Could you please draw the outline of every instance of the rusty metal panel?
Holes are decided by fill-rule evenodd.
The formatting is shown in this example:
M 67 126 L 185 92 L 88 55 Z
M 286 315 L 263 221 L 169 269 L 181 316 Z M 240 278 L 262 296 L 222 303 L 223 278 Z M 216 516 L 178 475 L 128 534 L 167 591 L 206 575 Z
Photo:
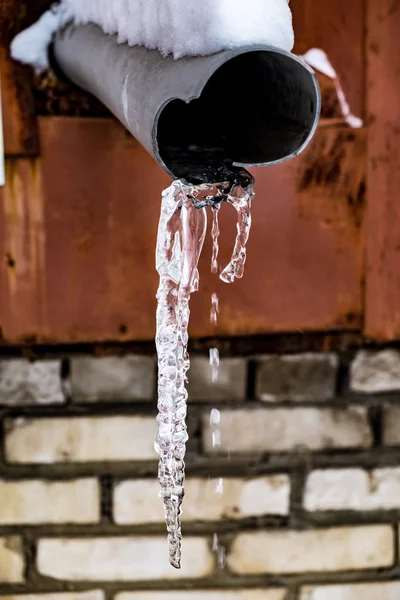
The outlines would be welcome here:
M 369 122 L 368 177 L 368 207 L 366 222 L 367 276 L 366 283 L 366 311 L 365 334 L 375 340 L 386 341 L 400 339 L 400 138 L 400 4 L 391 0 L 370 0 L 368 4 L 368 36 L 367 45 L 368 67 L 368 84 L 367 91 Z
M 216 289 L 220 299 L 219 335 L 243 335 L 279 332 L 309 331 L 359 328 L 361 323 L 361 286 L 362 272 L 361 231 L 365 189 L 365 130 L 354 133 L 347 128 L 328 127 L 321 127 L 309 149 L 296 160 L 273 168 L 256 170 L 257 196 L 253 206 L 254 224 L 249 244 L 245 277 L 231 287 L 208 277 L 210 250 L 203 257 L 201 268 L 203 291 L 193 298 L 193 310 L 196 315 L 203 315 L 203 321 L 195 319 L 192 330 L 197 337 L 213 332 L 206 322 L 210 294 Z M 223 237 L 222 254 L 226 263 L 232 246 L 234 225 L 233 217 L 222 230 L 230 230 Z M 225 221 L 230 213 L 225 210 Z
M 2 101 L 4 132 L 4 142 L 5 154 L 9 156 L 35 156 L 38 152 L 38 140 L 35 111 L 35 106 L 32 85 L 32 73 L 31 69 L 18 64 L 11 60 L 9 54 L 9 45 L 13 37 L 20 27 L 24 11 L 23 6 L 18 0 L 0 0 L 0 73 L 2 89 Z
M 0 71 L 2 90 L 2 100 L 4 131 L 4 147 L 6 156 L 36 156 L 38 152 L 38 136 L 36 120 L 34 99 L 31 85 L 32 79 L 30 69 L 14 63 L 8 56 L 8 49 L 0 46 Z
M 148 340 L 154 336 L 156 278 L 154 256 L 161 190 L 170 182 L 144 150 L 113 120 L 54 118 L 40 118 L 41 159 L 7 160 L 8 185 L 0 194 L 0 326 L 6 343 L 35 342 L 59 343 L 120 340 Z M 315 331 L 359 328 L 360 324 L 362 267 L 360 223 L 363 199 L 365 132 L 322 125 L 310 147 L 300 158 L 284 165 L 258 171 L 257 176 L 257 198 L 254 204 L 254 222 L 245 279 L 229 287 L 210 274 L 210 244 L 205 250 L 201 266 L 201 291 L 193 297 L 191 334 L 198 338 L 215 334 L 209 322 L 210 294 L 216 290 L 222 303 L 217 335 L 245 335 L 302 330 Z M 221 262 L 226 262 L 233 247 L 235 229 L 233 208 L 226 206 L 222 212 Z
M 365 99 L 364 86 L 365 75 L 364 60 L 365 1 L 366 0 L 291 0 L 296 38 L 295 52 L 302 54 L 311 48 L 319 48 L 325 51 L 339 76 L 353 113 L 359 116 L 363 116 Z

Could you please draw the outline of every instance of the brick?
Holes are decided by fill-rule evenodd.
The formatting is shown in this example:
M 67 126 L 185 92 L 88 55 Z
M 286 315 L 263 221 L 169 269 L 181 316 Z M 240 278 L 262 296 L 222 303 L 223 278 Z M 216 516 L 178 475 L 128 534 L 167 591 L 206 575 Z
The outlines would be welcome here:
M 245 359 L 221 359 L 220 361 L 218 381 L 212 383 L 212 371 L 209 359 L 204 357 L 192 356 L 191 361 L 191 367 L 188 375 L 189 381 L 188 385 L 189 401 L 205 402 L 226 401 L 228 402 L 244 400 L 246 395 L 247 379 L 247 363 Z
M 304 401 L 311 400 L 320 401 L 333 398 L 335 396 L 338 365 L 338 358 L 336 354 L 306 353 L 297 355 L 267 356 L 257 362 L 256 388 L 256 397 L 265 402 L 282 401 Z
M 176 570 L 169 565 L 166 535 L 162 537 L 126 537 L 79 539 L 45 539 L 39 540 L 37 560 L 37 566 L 40 573 L 57 579 L 75 581 L 111 581 L 174 580 L 188 578 L 206 578 L 213 570 L 213 558 L 207 539 L 185 537 L 183 543 L 183 558 L 181 570 Z
M 346 571 L 356 569 L 368 569 L 380 567 L 389 567 L 394 563 L 393 532 L 390 526 L 345 527 L 307 531 L 275 531 L 247 533 L 240 534 L 235 538 L 228 556 L 228 565 L 235 574 L 290 573 Z
M 215 494 L 219 479 L 204 479 L 188 478 L 185 482 L 185 502 L 183 514 L 183 521 L 215 521 L 223 519 L 239 519 L 253 516 L 272 515 L 287 515 L 289 510 L 290 484 L 288 476 L 283 475 L 248 479 L 241 479 L 223 478 L 223 494 Z M 159 485 L 157 480 L 141 479 L 132 481 L 125 481 L 116 486 L 114 493 L 114 520 L 119 524 L 164 523 L 164 514 L 162 504 L 159 498 Z
M 95 590 L 86 592 L 60 593 L 50 593 L 15 595 L 0 596 L 0 600 L 104 600 L 104 593 L 100 590 Z
M 358 352 L 351 366 L 350 381 L 350 387 L 352 391 L 367 394 L 396 391 L 400 389 L 400 352 L 393 350 L 385 350 L 377 352 L 363 351 Z
M 5 360 L 0 361 L 0 404 L 9 406 L 24 405 L 36 405 L 59 404 L 64 402 L 64 397 L 61 385 L 61 366 L 60 361 L 56 360 L 30 362 L 23 359 Z
M 7 537 L 0 537 L 0 583 L 21 583 L 25 581 L 24 572 L 25 566 L 21 538 L 17 536 L 9 536 Z
M 28 419 L 10 419 L 6 421 L 5 451 L 7 461 L 14 463 L 35 464 L 74 463 L 106 461 L 141 460 L 153 460 L 157 458 L 153 445 L 156 434 L 156 420 L 150 417 L 127 416 L 123 417 L 115 417 Z
M 115 597 L 115 600 L 285 600 L 286 596 L 285 590 L 273 588 L 266 589 L 248 589 L 244 590 L 232 589 L 226 589 L 215 591 L 208 590 L 200 591 L 187 590 L 177 591 L 160 591 L 148 592 L 144 591 L 130 592 L 122 592 Z
M 364 511 L 400 509 L 400 468 L 391 468 L 377 469 L 370 472 L 360 469 L 338 469 L 318 470 L 311 473 L 307 478 L 304 505 L 306 510 L 311 511 L 344 510 L 355 510 Z
M 400 406 L 394 405 L 389 406 L 385 406 L 383 414 L 383 443 L 388 446 L 396 446 L 400 445 Z
M 100 495 L 98 482 L 94 479 L 81 479 L 81 480 L 62 482 L 49 482 L 37 480 L 9 481 L 0 480 L 0 525 L 26 524 L 85 523 L 94 523 L 99 521 L 100 515 Z
M 308 587 L 303 588 L 301 592 L 300 600 L 398 600 L 400 596 L 400 582 L 386 582 L 376 583 L 370 582 L 363 584 L 354 584 Z
M 302 449 L 319 450 L 334 448 L 369 448 L 373 442 L 368 420 L 367 410 L 363 407 L 350 407 L 345 409 L 304 408 L 284 409 L 228 410 L 222 412 L 220 426 L 222 442 L 221 448 L 213 448 L 209 414 L 203 414 L 203 443 L 206 453 L 227 452 L 243 453 L 280 452 Z
M 71 359 L 71 390 L 72 400 L 76 402 L 98 402 L 111 401 L 128 402 L 152 399 L 155 391 L 155 362 L 153 358 L 144 356 L 125 356 L 123 357 L 104 357 L 100 358 L 84 357 L 79 357 Z

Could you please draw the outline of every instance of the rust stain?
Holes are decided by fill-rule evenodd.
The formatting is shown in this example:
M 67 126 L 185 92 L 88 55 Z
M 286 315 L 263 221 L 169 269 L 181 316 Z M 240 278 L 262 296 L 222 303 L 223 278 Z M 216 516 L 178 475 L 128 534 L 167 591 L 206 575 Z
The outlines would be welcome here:
M 7 295 L 8 319 L 3 319 L 3 327 L 6 331 L 9 325 L 14 321 L 24 327 L 37 328 L 42 317 L 42 311 L 36 309 L 45 296 L 44 289 L 40 287 L 40 283 L 44 281 L 45 262 L 45 227 L 43 217 L 43 195 L 41 189 L 40 175 L 35 161 L 30 159 L 7 159 L 6 164 L 6 178 L 7 184 L 2 192 L 3 247 L 5 257 L 3 275 Z
M 4 146 L 6 156 L 37 156 L 39 146 L 35 112 L 34 99 L 32 91 L 32 70 L 10 60 L 8 48 L 0 46 L 0 71 L 2 83 L 2 103 L 4 118 Z
M 300 212 L 304 218 L 312 218 L 319 214 L 324 216 L 320 223 L 330 227 L 334 224 L 351 222 L 355 231 L 362 227 L 365 212 L 366 190 L 366 167 L 365 163 L 366 145 L 366 130 L 351 130 L 347 127 L 340 128 L 331 128 L 327 127 L 322 130 L 320 137 L 316 137 L 313 144 L 311 159 L 305 167 L 298 172 L 298 194 L 297 199 Z M 344 231 L 349 232 L 349 227 L 343 227 Z M 310 196 L 314 201 L 309 202 Z
M 6 180 L 7 184 L 4 189 L 3 200 L 5 227 L 5 240 L 7 240 L 7 248 L 6 255 L 12 256 L 15 263 L 21 259 L 20 243 L 21 237 L 19 233 L 18 194 L 17 188 L 18 186 L 18 178 L 16 173 L 14 161 L 6 161 Z M 17 273 L 15 269 L 7 270 L 8 283 L 11 297 L 14 298 L 17 290 Z

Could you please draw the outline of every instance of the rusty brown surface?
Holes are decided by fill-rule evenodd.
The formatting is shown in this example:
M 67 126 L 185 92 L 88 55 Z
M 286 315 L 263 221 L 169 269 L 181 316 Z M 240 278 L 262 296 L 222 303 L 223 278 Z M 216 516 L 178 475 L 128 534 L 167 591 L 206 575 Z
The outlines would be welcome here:
M 0 0 L 0 71 L 2 90 L 2 99 L 5 153 L 9 156 L 35 156 L 38 152 L 38 141 L 35 111 L 35 104 L 32 86 L 32 74 L 31 69 L 19 65 L 9 58 L 9 45 L 12 39 L 22 26 L 27 12 L 25 3 L 14 0 Z
M 0 323 L 6 343 L 66 343 L 114 340 L 148 340 L 154 336 L 156 277 L 154 266 L 154 255 L 161 189 L 170 182 L 148 155 L 112 120 L 53 118 L 40 118 L 41 159 L 7 160 L 7 187 L 0 194 Z M 261 170 L 257 174 L 258 197 L 254 203 L 254 223 L 245 278 L 231 287 L 219 281 L 209 273 L 210 246 L 208 242 L 201 264 L 201 291 L 193 297 L 191 334 L 198 338 L 215 334 L 209 322 L 210 294 L 215 291 L 220 295 L 221 308 L 218 335 L 245 335 L 302 330 L 315 331 L 359 328 L 361 305 L 361 240 L 360 219 L 363 173 L 361 156 L 365 149 L 365 132 L 327 126 L 320 129 L 313 144 L 302 157 L 279 167 Z M 226 206 L 222 212 L 223 232 L 221 243 L 221 259 L 226 262 L 232 249 L 235 231 L 233 210 Z
M 365 0 L 291 0 L 296 38 L 295 52 L 302 54 L 311 48 L 319 48 L 325 51 L 339 76 L 350 105 L 352 112 L 358 116 L 363 116 L 365 100 L 364 85 L 365 76 L 364 59 Z
M 244 279 L 229 287 L 208 277 L 209 249 L 203 258 L 201 272 L 208 274 L 202 278 L 203 292 L 193 298 L 193 309 L 198 314 L 207 315 L 210 294 L 216 289 L 220 298 L 221 308 L 219 334 L 239 335 L 253 333 L 307 331 L 338 329 L 358 329 L 361 321 L 361 279 L 362 275 L 361 228 L 361 214 L 364 198 L 365 174 L 363 166 L 363 156 L 365 152 L 365 130 L 354 133 L 348 130 L 328 127 L 321 127 L 309 149 L 299 158 L 283 165 L 256 171 L 258 195 L 253 206 L 254 224 L 249 244 L 249 255 Z M 232 214 L 227 235 L 223 235 L 222 254 L 226 263 L 231 247 L 234 224 Z M 207 324 L 205 320 L 192 328 L 196 336 L 203 336 Z
M 367 276 L 366 281 L 366 311 L 365 334 L 377 340 L 391 340 L 400 338 L 400 34 L 400 3 L 392 0 L 369 0 L 368 5 L 368 37 L 367 42 L 368 64 L 368 86 L 367 90 L 369 122 L 368 179 L 368 209 L 366 219 Z
M 161 190 L 169 181 L 149 156 L 112 121 L 56 118 L 40 118 L 41 159 L 8 159 L 7 164 L 7 186 L 0 196 L 0 327 L 6 343 L 65 343 L 139 340 L 149 340 L 154 336 L 155 295 L 157 280 L 154 268 L 154 251 Z M 209 274 L 210 246 L 206 247 L 201 266 L 201 292 L 193 296 L 191 333 L 198 339 L 215 334 L 209 322 L 210 293 L 218 291 L 221 307 L 218 336 L 330 330 L 358 330 L 362 321 L 362 220 L 365 188 L 364 157 L 366 150 L 365 131 L 352 132 L 340 123 L 337 99 L 331 82 L 322 76 L 323 116 L 331 119 L 330 124 L 324 122 L 308 152 L 292 163 L 257 172 L 258 197 L 254 204 L 254 224 L 245 279 L 230 288 Z M 339 74 L 354 113 L 362 114 L 364 73 L 363 54 L 364 0 L 321 2 L 314 0 L 292 0 L 297 38 L 296 52 L 302 53 L 314 46 L 325 50 Z M 6 149 L 9 156 L 33 155 L 36 150 L 29 71 L 10 67 L 3 50 L 3 99 L 6 116 Z M 45 86 L 36 78 L 35 93 L 36 108 L 40 114 L 84 115 L 103 113 L 94 100 L 62 82 Z M 29 3 L 0 0 L 0 27 L 7 28 L 7 35 L 33 21 L 49 4 L 48 0 L 36 0 Z M 233 245 L 234 215 L 226 206 L 223 215 L 222 260 L 226 262 Z M 8 4 L 15 12 L 3 10 Z
M 29 68 L 15 64 L 9 57 L 8 49 L 0 46 L 0 71 L 2 94 L 2 99 L 4 134 L 4 147 L 6 156 L 37 156 L 39 148 L 39 144 L 35 110 L 35 103 L 31 85 L 32 81 L 32 74 Z

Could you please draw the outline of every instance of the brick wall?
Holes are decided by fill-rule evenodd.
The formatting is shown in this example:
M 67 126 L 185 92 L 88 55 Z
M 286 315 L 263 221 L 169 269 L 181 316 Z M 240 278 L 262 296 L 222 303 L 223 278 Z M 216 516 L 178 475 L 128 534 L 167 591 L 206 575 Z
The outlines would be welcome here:
M 399 529 L 400 515 L 400 353 L 394 350 L 360 351 L 354 354 L 310 354 L 222 359 L 219 383 L 212 386 L 207 358 L 194 357 L 190 374 L 189 440 L 184 518 L 184 554 L 182 571 L 169 568 L 162 507 L 158 498 L 157 463 L 153 445 L 155 434 L 155 361 L 150 357 L 129 356 L 97 359 L 85 356 L 31 363 L 16 359 L 0 361 L 0 409 L 2 432 L 0 463 L 0 600 L 185 600 L 399 600 L 400 594 Z M 213 447 L 210 409 L 221 409 L 221 446 Z M 216 533 L 221 546 L 215 551 Z

